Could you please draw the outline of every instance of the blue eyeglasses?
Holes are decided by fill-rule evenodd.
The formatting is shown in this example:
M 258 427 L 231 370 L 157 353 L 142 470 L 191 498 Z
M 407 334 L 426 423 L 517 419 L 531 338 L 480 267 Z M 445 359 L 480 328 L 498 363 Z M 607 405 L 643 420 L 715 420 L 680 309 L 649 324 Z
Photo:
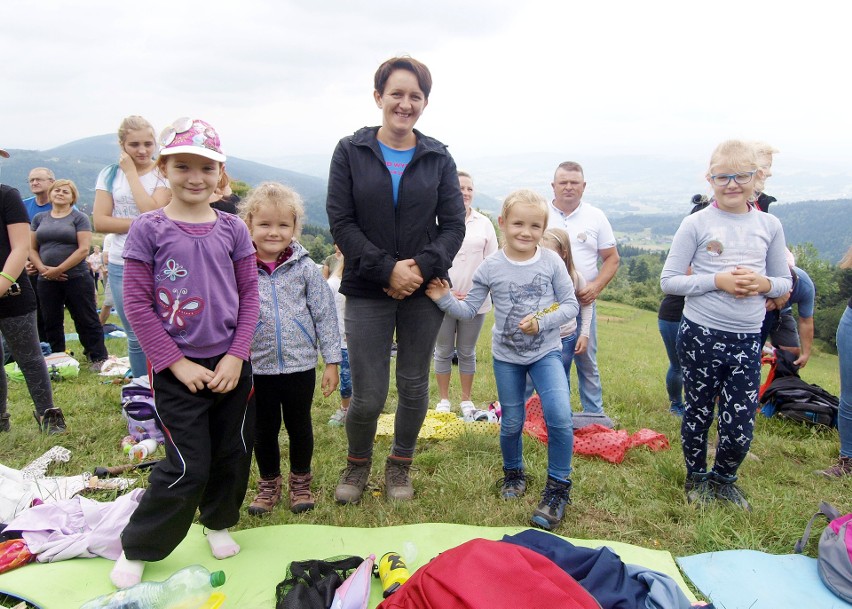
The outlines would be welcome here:
M 749 183 L 753 178 L 756 172 L 755 170 L 750 172 L 743 172 L 735 174 L 721 174 L 711 175 L 710 178 L 715 186 L 724 187 L 730 184 L 732 179 L 737 185 L 744 185 Z

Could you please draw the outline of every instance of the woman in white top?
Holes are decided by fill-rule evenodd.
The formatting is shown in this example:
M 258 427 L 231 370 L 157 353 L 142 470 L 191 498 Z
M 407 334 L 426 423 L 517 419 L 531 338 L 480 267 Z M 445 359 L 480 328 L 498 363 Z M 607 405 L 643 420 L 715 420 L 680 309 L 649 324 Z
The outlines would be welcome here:
M 476 406 L 470 399 L 476 366 L 476 345 L 486 314 L 491 308 L 491 301 L 488 297 L 472 320 L 458 320 L 446 315 L 438 335 L 434 356 L 435 375 L 439 390 L 440 400 L 435 409 L 439 412 L 450 412 L 449 390 L 453 353 L 457 354 L 461 389 L 461 413 L 467 419 L 471 419 Z M 473 209 L 474 187 L 471 175 L 459 170 L 458 175 L 466 213 L 464 241 L 449 270 L 453 294 L 462 301 L 472 286 L 473 275 L 485 258 L 498 250 L 498 242 L 494 227 L 490 219 Z
M 128 352 L 132 376 L 137 377 L 147 375 L 147 366 L 145 356 L 125 315 L 123 304 L 123 278 L 124 260 L 122 255 L 125 241 L 132 220 L 142 213 L 166 206 L 171 197 L 168 183 L 156 168 L 153 158 L 156 148 L 156 138 L 152 125 L 141 116 L 129 116 L 123 120 L 118 131 L 120 150 L 119 162 L 103 169 L 98 176 L 93 212 L 95 230 L 105 233 L 114 233 L 115 237 L 108 253 L 108 274 L 115 308 L 123 324 L 128 340 Z

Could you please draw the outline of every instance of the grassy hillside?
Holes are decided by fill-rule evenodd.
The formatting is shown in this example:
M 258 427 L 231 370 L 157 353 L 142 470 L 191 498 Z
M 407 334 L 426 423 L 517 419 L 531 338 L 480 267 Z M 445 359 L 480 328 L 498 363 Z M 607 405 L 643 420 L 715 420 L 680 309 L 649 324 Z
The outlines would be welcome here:
M 679 420 L 669 414 L 663 379 L 667 363 L 653 313 L 603 301 L 599 307 L 600 355 L 606 410 L 629 433 L 647 427 L 667 435 L 671 449 L 653 453 L 642 447 L 629 451 L 623 464 L 615 465 L 593 458 L 575 458 L 573 503 L 558 533 L 575 537 L 617 540 L 670 551 L 676 556 L 737 547 L 787 554 L 820 500 L 828 500 L 847 512 L 851 508 L 852 480 L 829 481 L 812 473 L 829 465 L 838 455 L 838 434 L 759 416 L 751 455 L 741 469 L 741 484 L 755 507 L 751 514 L 720 506 L 701 511 L 687 505 L 683 496 L 684 467 L 679 448 Z M 497 435 L 470 434 L 454 440 L 420 441 L 413 476 L 417 497 L 412 503 L 393 505 L 383 499 L 378 485 L 390 439 L 378 438 L 373 476 L 374 493 L 368 493 L 360 507 L 334 505 L 333 491 L 346 454 L 345 430 L 326 425 L 339 399 L 314 399 L 315 446 L 314 471 L 318 504 L 316 510 L 297 516 L 282 507 L 267 518 L 243 517 L 238 528 L 287 523 L 306 523 L 367 527 L 426 522 L 453 522 L 482 525 L 525 526 L 545 479 L 546 446 L 526 437 L 524 454 L 531 479 L 529 495 L 517 503 L 499 500 L 495 481 L 503 475 Z M 50 475 L 75 475 L 101 465 L 124 462 L 118 443 L 126 431 L 119 409 L 119 388 L 84 370 L 78 379 L 55 383 L 56 401 L 65 411 L 70 432 L 61 438 L 50 438 L 37 434 L 31 413 L 32 406 L 23 384 L 12 383 L 9 401 L 13 427 L 11 433 L 0 434 L 0 463 L 18 469 L 57 443 L 72 450 L 71 462 L 51 466 Z M 489 320 L 478 345 L 479 368 L 472 396 L 482 406 L 497 398 L 491 370 Z M 817 352 L 802 376 L 836 394 L 838 390 L 837 357 Z M 460 400 L 455 372 L 450 396 L 455 404 Z M 123 345 L 114 340 L 107 343 L 111 352 L 121 352 Z M 287 436 L 282 432 L 281 441 L 286 456 Z M 386 410 L 394 410 L 393 390 Z M 438 401 L 432 384 L 432 402 Z M 79 354 L 79 345 L 69 344 Z M 808 551 L 815 554 L 815 542 Z

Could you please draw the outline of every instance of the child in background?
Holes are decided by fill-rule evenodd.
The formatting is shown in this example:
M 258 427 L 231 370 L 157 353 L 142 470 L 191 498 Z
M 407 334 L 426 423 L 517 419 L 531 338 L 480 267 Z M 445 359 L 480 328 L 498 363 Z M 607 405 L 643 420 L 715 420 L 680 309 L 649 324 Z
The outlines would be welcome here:
M 541 196 L 531 190 L 520 190 L 509 195 L 505 201 L 498 222 L 506 242 L 502 249 L 485 260 L 474 274 L 472 287 L 462 302 L 451 294 L 447 280 L 432 279 L 426 292 L 443 311 L 455 318 L 468 319 L 474 317 L 490 292 L 495 312 L 495 323 L 492 333 L 493 368 L 502 414 L 500 438 L 504 475 L 501 485 L 501 496 L 506 499 L 518 499 L 527 491 L 522 452 L 522 436 L 525 413 L 524 391 L 528 373 L 540 397 L 548 434 L 548 475 L 541 501 L 530 518 L 534 525 L 550 530 L 559 524 L 570 501 L 573 440 L 572 418 L 568 384 L 562 363 L 560 326 L 576 318 L 579 311 L 574 286 L 563 261 L 556 254 L 538 245 L 547 226 L 548 204 Z
M 346 299 L 344 295 L 339 292 L 345 262 L 341 254 L 330 275 L 327 280 L 334 295 L 335 305 L 337 314 L 339 331 L 341 339 L 341 348 L 342 356 L 340 366 L 340 387 L 341 405 L 328 421 L 329 425 L 336 426 L 343 426 L 345 421 L 352 394 L 351 372 L 349 363 L 344 321 L 345 303 Z
M 157 139 L 152 125 L 141 116 L 133 115 L 123 119 L 118 130 L 118 142 L 121 150 L 118 163 L 105 167 L 98 175 L 92 212 L 92 223 L 97 232 L 115 234 L 110 246 L 108 271 L 115 308 L 127 335 L 128 356 L 133 377 L 147 376 L 148 366 L 145 354 L 125 313 L 123 281 L 124 260 L 122 254 L 131 222 L 142 213 L 161 208 L 170 200 L 171 195 L 167 181 L 162 175 L 154 159 L 157 147 Z
M 747 454 L 752 440 L 761 371 L 759 335 L 765 312 L 764 296 L 772 298 L 785 294 L 791 289 L 791 275 L 786 261 L 784 232 L 778 219 L 750 206 L 756 179 L 762 172 L 753 145 L 731 139 L 719 145 L 712 155 L 707 179 L 714 191 L 714 199 L 708 207 L 685 218 L 675 236 L 661 275 L 661 287 L 664 293 L 686 296 L 685 303 L 677 340 L 678 357 L 682 367 L 685 393 L 685 407 L 681 429 L 682 443 L 687 473 L 685 488 L 688 502 L 704 506 L 720 499 L 750 512 L 750 506 L 743 493 L 735 484 L 739 467 Z M 714 401 L 718 398 L 718 445 L 713 468 L 707 472 L 707 436 L 713 420 Z
M 166 207 L 145 213 L 133 221 L 124 250 L 124 308 L 153 370 L 152 386 L 156 409 L 166 438 L 165 457 L 151 472 L 148 487 L 121 536 L 123 551 L 111 573 L 112 582 L 121 589 L 140 582 L 146 561 L 158 561 L 168 556 L 186 535 L 198 507 L 213 556 L 220 560 L 238 553 L 240 548 L 226 530 L 238 522 L 249 475 L 254 415 L 249 351 L 258 316 L 257 274 L 253 246 L 246 227 L 237 217 L 211 210 L 208 201 L 218 181 L 225 159 L 216 130 L 202 120 L 181 118 L 162 133 L 158 167 L 172 182 L 172 199 Z
M 579 317 L 573 319 L 560 327 L 560 335 L 562 342 L 562 358 L 564 369 L 570 385 L 570 373 L 574 355 L 585 353 L 589 340 L 594 301 L 581 306 Z M 566 230 L 552 227 L 545 232 L 541 242 L 543 246 L 557 253 L 564 263 L 575 288 L 575 294 L 586 285 L 586 280 L 574 265 L 570 245 L 570 238 Z M 581 324 L 578 332 L 578 318 Z
M 280 501 L 282 489 L 281 460 L 278 437 L 283 419 L 289 438 L 289 491 L 290 511 L 297 513 L 312 509 L 316 503 L 309 486 L 312 480 L 311 465 L 314 445 L 311 415 L 311 409 L 316 382 L 317 344 L 326 363 L 321 383 L 322 394 L 327 397 L 336 389 L 338 382 L 338 364 L 341 360 L 340 338 L 332 292 L 305 248 L 297 240 L 304 222 L 304 209 L 299 194 L 277 182 L 265 182 L 252 191 L 240 207 L 240 214 L 248 227 L 255 246 L 261 313 L 251 348 L 256 401 L 255 455 L 260 475 L 257 493 L 247 511 L 253 515 L 269 514 Z

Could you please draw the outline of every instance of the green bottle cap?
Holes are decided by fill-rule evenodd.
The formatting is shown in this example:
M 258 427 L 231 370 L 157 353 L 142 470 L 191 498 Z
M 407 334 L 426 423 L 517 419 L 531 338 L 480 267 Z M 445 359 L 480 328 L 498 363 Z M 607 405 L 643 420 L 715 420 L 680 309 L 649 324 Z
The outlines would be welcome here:
M 210 573 L 210 582 L 211 586 L 215 588 L 221 586 L 225 583 L 226 579 L 224 572 L 220 570 Z

